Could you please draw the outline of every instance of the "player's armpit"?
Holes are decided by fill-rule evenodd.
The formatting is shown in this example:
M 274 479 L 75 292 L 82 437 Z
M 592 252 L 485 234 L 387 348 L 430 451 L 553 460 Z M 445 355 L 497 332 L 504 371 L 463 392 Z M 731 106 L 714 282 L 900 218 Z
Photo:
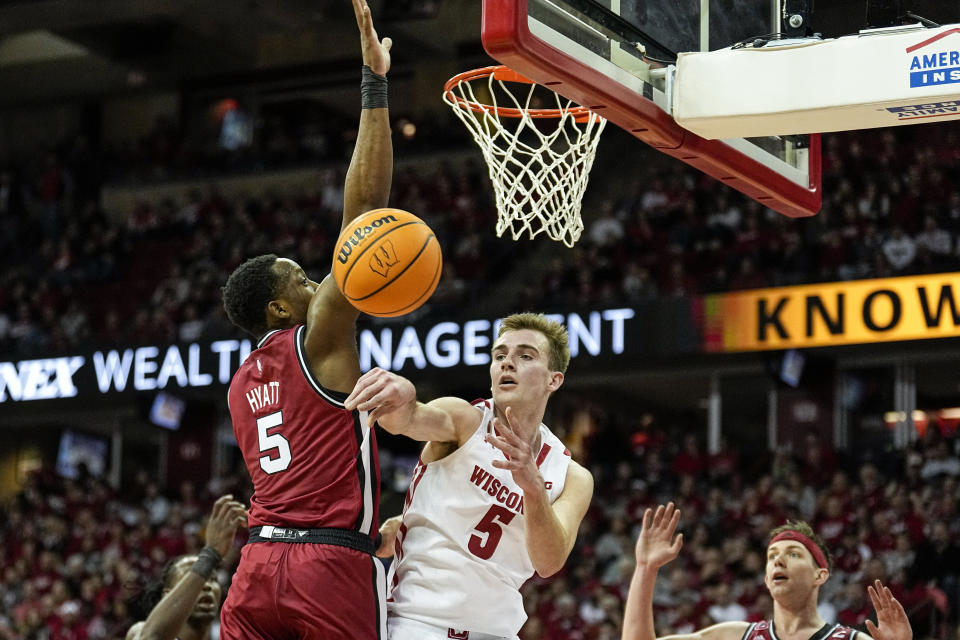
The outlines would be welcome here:
M 310 303 L 307 319 L 304 345 L 307 359 L 311 368 L 321 385 L 331 390 L 350 393 L 360 375 L 359 358 L 357 350 L 356 322 L 359 312 L 343 297 L 332 277 L 328 274 L 320 284 Z

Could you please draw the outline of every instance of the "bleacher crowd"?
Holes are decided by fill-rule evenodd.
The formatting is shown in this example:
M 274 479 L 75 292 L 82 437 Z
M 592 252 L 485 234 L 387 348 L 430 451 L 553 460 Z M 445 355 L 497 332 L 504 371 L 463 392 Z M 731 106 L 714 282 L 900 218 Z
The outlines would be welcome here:
M 482 304 L 493 313 L 516 307 L 570 306 L 606 302 L 635 304 L 644 300 L 767 286 L 956 270 L 960 259 L 960 135 L 950 124 L 825 135 L 823 211 L 805 221 L 785 218 L 666 157 L 654 154 L 641 173 L 595 169 L 594 194 L 586 196 L 584 236 L 569 256 L 545 261 L 517 261 L 534 245 L 496 240 L 493 231 L 495 213 L 485 168 L 480 160 L 451 160 L 421 171 L 415 164 L 397 172 L 391 205 L 420 214 L 437 232 L 445 254 L 444 276 L 429 309 L 438 313 L 454 312 L 468 303 Z M 152 201 L 142 200 L 126 218 L 102 210 L 96 197 L 104 176 L 118 181 L 143 173 L 168 179 L 174 172 L 168 143 L 146 142 L 137 162 L 95 152 L 82 137 L 28 165 L 24 172 L 0 171 L 0 352 L 23 354 L 71 348 L 85 343 L 183 341 L 232 333 L 219 303 L 219 288 L 232 268 L 247 256 L 269 251 L 296 256 L 311 274 L 326 274 L 337 233 L 342 194 L 342 165 L 326 163 L 315 188 L 260 197 L 225 196 L 214 186 Z M 525 284 L 516 299 L 490 299 L 484 296 L 509 274 Z M 265 150 L 254 167 L 284 167 L 297 160 L 325 161 L 330 156 L 295 153 L 278 161 Z M 483 280 L 484 289 L 469 285 Z
M 821 594 L 820 615 L 860 629 L 872 610 L 864 587 L 876 577 L 888 584 L 909 613 L 916 640 L 956 640 L 960 602 L 960 470 L 956 435 L 932 430 L 906 451 L 863 451 L 857 455 L 833 450 L 811 436 L 801 457 L 782 451 L 745 465 L 732 448 L 710 456 L 702 451 L 696 437 L 649 430 L 589 430 L 574 438 L 575 426 L 563 418 L 553 424 L 595 474 L 597 491 L 565 570 L 550 580 L 533 579 L 523 588 L 529 619 L 521 635 L 526 640 L 610 640 L 618 637 L 624 602 L 634 564 L 633 549 L 643 509 L 672 499 L 680 506 L 685 543 L 679 558 L 661 572 L 654 601 L 658 634 L 681 633 L 724 620 L 758 620 L 770 616 L 772 604 L 763 584 L 766 532 L 787 519 L 807 519 L 832 548 L 836 567 Z M 45 470 L 30 475 L 22 491 L 0 510 L 0 640 L 92 640 L 122 638 L 131 623 L 144 617 L 157 593 L 150 588 L 169 559 L 202 548 L 204 520 L 215 496 L 228 491 L 247 501 L 249 485 L 243 476 L 217 479 L 204 488 L 187 482 L 169 487 L 159 486 L 144 473 L 118 493 L 102 480 L 84 473 L 74 481 Z M 243 535 L 218 575 L 227 586 Z M 404 489 L 385 482 L 386 494 Z M 398 476 L 388 465 L 384 479 Z M 398 502 L 398 496 L 385 495 L 385 502 Z

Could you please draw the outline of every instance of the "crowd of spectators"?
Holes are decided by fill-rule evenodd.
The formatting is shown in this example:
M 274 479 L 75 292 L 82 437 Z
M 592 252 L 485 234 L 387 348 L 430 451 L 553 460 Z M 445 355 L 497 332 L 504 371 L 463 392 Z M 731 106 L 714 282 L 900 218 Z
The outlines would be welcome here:
M 356 136 L 356 122 L 331 109 L 314 110 L 269 104 L 260 105 L 255 116 L 241 101 L 228 98 L 211 103 L 210 108 L 193 111 L 195 123 L 189 128 L 178 125 L 171 117 L 159 117 L 148 132 L 134 141 L 107 146 L 98 156 L 99 173 L 107 183 L 129 185 L 214 178 L 222 176 L 349 161 Z M 398 132 L 393 144 L 398 155 L 429 153 L 464 145 L 466 133 L 449 113 L 447 117 L 395 118 L 394 129 Z
M 815 218 L 788 220 L 678 162 L 651 151 L 631 178 L 625 169 L 599 160 L 592 176 L 594 184 L 584 209 L 586 231 L 571 254 L 553 259 L 519 262 L 521 289 L 518 299 L 481 300 L 489 307 L 510 303 L 523 308 L 567 307 L 608 302 L 636 304 L 649 300 L 757 287 L 954 270 L 960 263 L 960 132 L 949 124 L 824 135 L 824 207 Z M 220 305 L 219 288 L 231 270 L 245 257 L 271 251 L 299 259 L 310 274 L 326 273 L 339 225 L 344 159 L 349 143 L 338 144 L 340 151 L 305 155 L 295 149 L 278 160 L 272 133 L 259 148 L 247 152 L 260 168 L 298 161 L 325 162 L 316 188 L 261 197 L 225 196 L 215 186 L 153 201 L 141 201 L 125 219 L 101 210 L 98 195 L 103 178 L 119 180 L 140 170 L 168 180 L 196 156 L 177 152 L 176 135 L 159 126 L 136 158 L 100 153 L 82 136 L 26 165 L 20 173 L 0 171 L 0 351 L 28 355 L 96 343 L 190 340 L 232 334 Z M 495 213 L 485 165 L 479 160 L 450 160 L 440 167 L 433 156 L 397 172 L 391 204 L 417 213 L 436 229 L 445 254 L 444 277 L 425 312 L 455 312 L 493 289 L 533 244 L 497 239 L 493 233 Z M 484 281 L 483 292 L 470 284 Z
M 681 633 L 726 620 L 757 620 L 770 617 L 772 604 L 763 584 L 767 532 L 788 519 L 807 519 L 832 549 L 835 570 L 821 592 L 820 613 L 829 622 L 837 621 L 860 629 L 873 612 L 864 588 L 877 577 L 889 585 L 910 616 L 916 640 L 957 640 L 960 591 L 960 464 L 957 438 L 932 428 L 913 447 L 898 451 L 835 451 L 810 433 L 799 454 L 759 452 L 744 460 L 746 450 L 734 444 L 708 456 L 695 435 L 661 430 L 655 419 L 633 429 L 618 428 L 630 420 L 579 401 L 575 411 L 553 416 L 555 429 L 596 476 L 596 494 L 566 568 L 554 578 L 529 580 L 522 591 L 530 618 L 521 635 L 524 640 L 611 640 L 618 637 L 627 589 L 634 566 L 633 549 L 644 508 L 671 500 L 679 505 L 685 542 L 679 558 L 662 570 L 655 595 L 657 634 Z M 119 637 L 150 608 L 142 596 L 170 558 L 201 549 L 204 521 L 215 496 L 228 492 L 246 502 L 250 485 L 242 474 L 198 487 L 188 482 L 163 488 L 141 473 L 120 492 L 87 473 L 74 481 L 43 470 L 30 476 L 22 490 L 0 510 L 0 640 L 95 640 Z M 400 504 L 409 470 L 384 447 L 384 518 Z M 236 548 L 228 557 L 219 577 L 226 586 L 237 560 Z
M 340 226 L 343 194 L 343 170 L 333 166 L 320 170 L 316 189 L 257 197 L 225 196 L 214 185 L 205 192 L 194 190 L 179 199 L 165 198 L 158 202 L 140 201 L 127 219 L 118 220 L 102 211 L 92 200 L 80 205 L 65 194 L 45 202 L 36 192 L 11 183 L 10 173 L 0 178 L 0 351 L 32 356 L 87 345 L 160 343 L 239 335 L 225 318 L 219 290 L 231 271 L 247 257 L 270 252 L 294 258 L 317 279 L 327 273 Z M 444 248 L 444 274 L 427 309 L 442 313 L 457 309 L 482 292 L 465 284 L 476 279 L 494 286 L 521 253 L 489 234 L 496 214 L 481 182 L 486 178 L 478 162 L 452 160 L 430 168 L 399 169 L 395 175 L 392 205 L 416 212 L 432 226 Z M 51 156 L 52 192 L 72 193 L 69 168 Z
M 178 555 L 198 552 L 203 546 L 203 527 L 216 493 L 227 489 L 243 491 L 243 485 L 233 487 L 223 480 L 201 490 L 186 481 L 170 492 L 150 480 L 143 472 L 122 491 L 117 491 L 102 479 L 83 472 L 75 479 L 62 478 L 47 467 L 31 473 L 20 492 L 0 509 L 0 566 L 0 637 L 4 640 L 71 640 L 122 639 L 133 622 L 144 618 L 159 597 L 160 577 L 165 564 Z M 226 585 L 237 562 L 239 545 L 225 560 L 219 577 Z
M 575 548 L 561 577 L 550 580 L 532 579 L 523 589 L 530 619 L 520 638 L 551 640 L 609 640 L 618 637 L 623 604 L 634 567 L 633 551 L 643 510 L 671 500 L 681 509 L 684 544 L 678 559 L 661 570 L 654 599 L 657 634 L 684 633 L 729 620 L 762 620 L 772 616 L 772 603 L 763 581 L 768 531 L 789 519 L 806 519 L 825 540 L 834 557 L 834 571 L 821 591 L 819 611 L 824 619 L 862 629 L 866 617 L 875 617 L 865 587 L 877 577 L 890 587 L 909 614 L 916 639 L 957 639 L 960 604 L 960 441 L 933 428 L 906 451 L 835 451 L 810 432 L 797 453 L 747 453 L 742 447 L 725 446 L 711 456 L 702 450 L 695 435 L 662 437 L 641 430 L 610 443 L 609 419 L 599 417 L 587 432 L 604 439 L 603 446 L 593 446 L 589 434 L 581 451 L 596 476 L 596 494 Z
M 506 303 L 524 308 L 567 307 L 608 302 L 637 304 L 643 301 L 756 287 L 955 270 L 960 264 L 960 133 L 949 124 L 824 135 L 824 208 L 810 219 L 788 219 L 669 158 L 650 151 L 642 169 L 629 178 L 623 168 L 594 167 L 593 191 L 604 197 L 586 196 L 584 236 L 568 256 L 515 262 L 523 272 L 510 271 L 516 259 L 530 252 L 533 243 L 498 240 L 493 233 L 495 212 L 485 166 L 480 159 L 438 161 L 435 156 L 397 171 L 391 204 L 417 213 L 436 229 L 445 254 L 443 281 L 424 312 L 454 312 L 481 300 L 493 314 Z M 259 197 L 225 196 L 214 186 L 140 204 L 125 219 L 101 210 L 98 195 L 103 176 L 115 173 L 85 138 L 81 137 L 15 172 L 0 171 L 0 351 L 28 355 L 96 343 L 188 340 L 232 335 L 220 305 L 219 288 L 228 273 L 245 257 L 270 251 L 297 258 L 311 274 L 327 273 L 341 211 L 343 161 L 324 164 L 316 188 Z M 516 300 L 484 297 L 509 273 L 524 283 Z M 171 172 L 166 144 L 156 143 L 145 156 L 160 178 Z M 129 157 L 115 165 L 140 166 Z M 484 281 L 483 291 L 470 284 Z

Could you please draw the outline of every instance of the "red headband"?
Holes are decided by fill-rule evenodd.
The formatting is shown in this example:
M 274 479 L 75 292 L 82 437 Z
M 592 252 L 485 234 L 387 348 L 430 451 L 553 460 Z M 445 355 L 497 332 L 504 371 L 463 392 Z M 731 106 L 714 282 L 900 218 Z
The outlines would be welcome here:
M 798 542 L 804 546 L 811 554 L 817 565 L 821 568 L 828 569 L 828 564 L 825 554 L 813 540 L 803 534 L 793 530 L 785 530 L 771 539 L 769 545 L 782 540 L 790 540 Z

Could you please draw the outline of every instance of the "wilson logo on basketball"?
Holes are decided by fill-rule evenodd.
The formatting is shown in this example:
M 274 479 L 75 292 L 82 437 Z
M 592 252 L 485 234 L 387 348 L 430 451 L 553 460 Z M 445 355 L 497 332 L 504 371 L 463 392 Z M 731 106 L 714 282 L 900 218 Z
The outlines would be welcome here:
M 367 236 L 371 234 L 373 230 L 381 227 L 386 224 L 397 222 L 397 218 L 392 215 L 387 215 L 372 221 L 369 225 L 356 229 L 353 234 L 344 241 L 337 255 L 337 259 L 342 265 L 346 263 L 354 248 L 359 246 Z
M 391 267 L 397 264 L 399 259 L 391 240 L 386 240 L 375 248 L 369 262 L 370 269 L 384 278 L 388 276 Z

